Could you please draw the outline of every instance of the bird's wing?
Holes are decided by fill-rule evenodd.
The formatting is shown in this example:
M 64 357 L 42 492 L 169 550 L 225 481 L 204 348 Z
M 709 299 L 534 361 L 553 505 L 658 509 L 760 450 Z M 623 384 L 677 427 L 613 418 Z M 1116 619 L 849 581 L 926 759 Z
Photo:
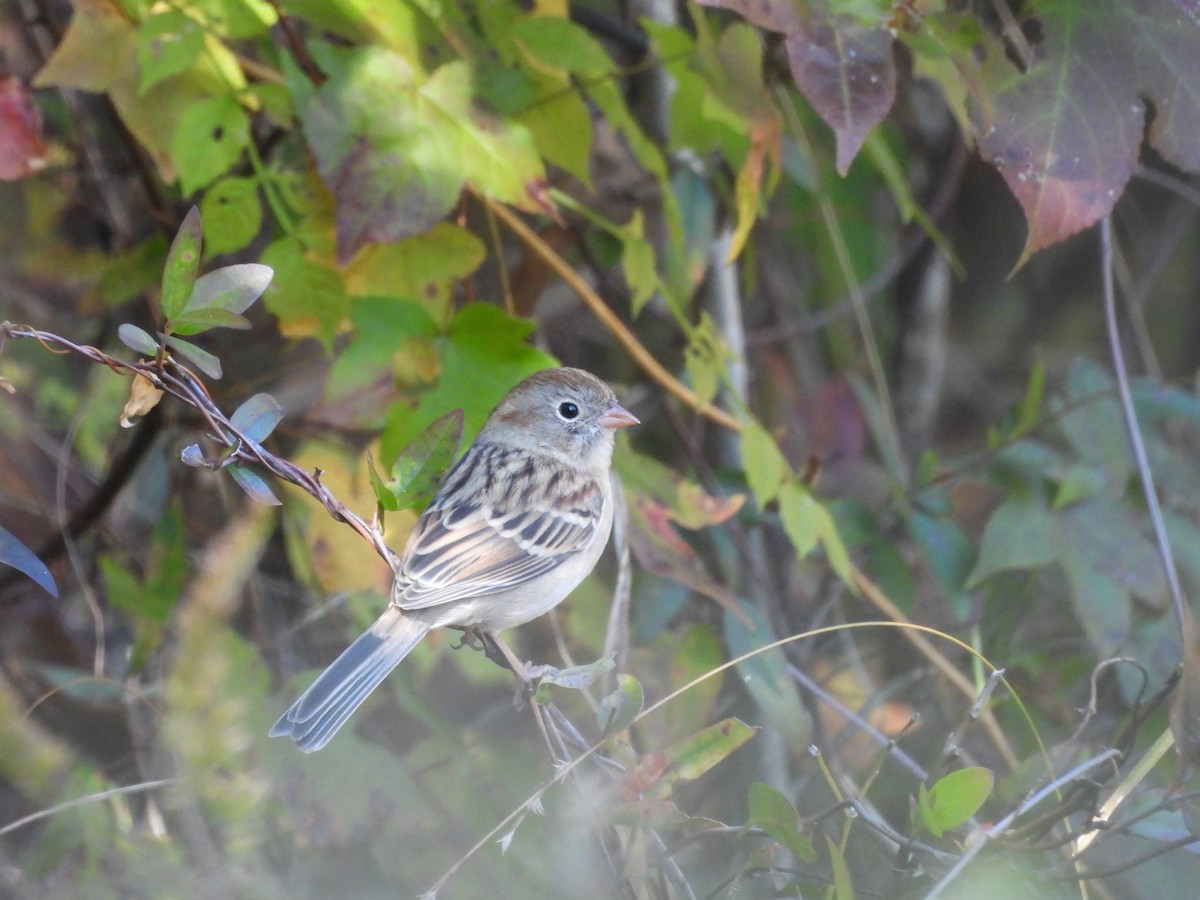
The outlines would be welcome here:
M 579 472 L 566 471 L 530 490 L 520 490 L 531 483 L 528 455 L 492 446 L 473 447 L 448 476 L 441 491 L 417 523 L 398 566 L 393 602 L 406 610 L 425 608 L 457 600 L 506 592 L 561 565 L 591 544 L 602 519 L 604 496 L 602 483 Z

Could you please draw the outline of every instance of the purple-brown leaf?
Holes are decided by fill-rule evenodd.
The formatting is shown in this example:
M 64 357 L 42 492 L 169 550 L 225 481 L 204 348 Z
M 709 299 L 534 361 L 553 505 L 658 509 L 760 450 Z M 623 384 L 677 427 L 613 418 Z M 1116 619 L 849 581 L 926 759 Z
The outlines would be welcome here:
M 896 82 L 892 34 L 884 28 L 847 15 L 834 14 L 825 0 L 699 0 L 703 5 L 724 8 L 737 12 L 754 25 L 784 34 L 791 72 L 797 86 L 836 135 L 838 173 L 845 174 L 871 130 L 885 118 L 895 100 Z
M 882 28 L 861 24 L 845 16 L 814 16 L 808 24 L 787 36 L 786 43 L 792 75 L 799 88 L 836 135 L 838 173 L 845 175 L 867 136 L 887 115 L 895 99 L 896 77 L 891 34 Z
M 1113 209 L 1136 166 L 1149 104 L 1154 109 L 1148 136 L 1151 143 L 1167 160 L 1187 170 L 1200 170 L 1200 20 L 1185 10 L 1183 0 L 1092 0 L 1041 5 L 1037 19 L 1041 31 L 1028 71 L 1021 73 L 996 44 L 991 45 L 982 72 L 983 87 L 992 97 L 990 116 L 973 110 L 982 156 L 996 166 L 1025 211 L 1030 233 L 1018 266 L 1037 250 L 1063 240 L 1094 224 Z

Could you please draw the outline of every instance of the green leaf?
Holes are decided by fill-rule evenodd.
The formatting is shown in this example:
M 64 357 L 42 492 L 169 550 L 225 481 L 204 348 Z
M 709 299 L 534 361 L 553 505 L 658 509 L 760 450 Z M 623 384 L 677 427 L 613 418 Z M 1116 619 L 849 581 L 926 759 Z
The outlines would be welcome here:
M 755 736 L 761 730 L 734 718 L 726 718 L 670 746 L 663 753 L 666 765 L 662 774 L 652 787 L 646 791 L 646 796 L 652 799 L 660 799 L 669 795 L 676 784 L 686 781 L 692 781 L 702 776 Z
M 541 197 L 545 188 L 546 174 L 528 130 L 515 123 L 490 114 L 472 101 L 472 69 L 464 60 L 441 66 L 421 89 L 421 95 L 443 119 L 439 124 L 449 129 L 447 137 L 453 160 L 460 162 L 464 180 L 495 199 L 512 204 L 530 212 L 545 212 L 549 201 Z
M 1041 419 L 1045 388 L 1045 367 L 1041 359 L 1037 359 L 1034 364 L 1025 394 L 1016 411 L 1016 420 L 1011 433 L 1012 438 L 1020 437 L 1034 428 Z
M 593 125 L 591 113 L 584 99 L 567 78 L 542 77 L 534 73 L 531 80 L 539 92 L 537 97 L 515 114 L 514 119 L 529 130 L 540 154 L 544 159 L 575 177 L 590 191 L 592 185 L 590 161 L 593 142 Z
M 240 314 L 250 307 L 263 293 L 270 284 L 274 273 L 269 266 L 252 263 L 227 266 L 212 271 L 202 276 L 196 281 L 182 313 L 192 313 L 209 310 L 219 310 Z
M 265 34 L 278 20 L 276 9 L 266 0 L 189 0 L 188 6 L 204 19 L 206 26 L 219 36 L 234 39 L 249 39 Z
M 205 244 L 211 257 L 240 250 L 248 245 L 262 229 L 262 207 L 258 194 L 258 180 L 254 178 L 228 177 L 217 181 L 208 188 L 200 204 L 203 219 Z
M 441 376 L 431 389 L 417 393 L 415 408 L 399 403 L 389 412 L 381 440 L 381 454 L 385 459 L 394 456 L 425 427 L 448 409 L 460 407 L 464 410 L 464 439 L 472 439 L 490 412 L 517 381 L 534 372 L 555 365 L 554 359 L 526 343 L 534 324 L 511 316 L 499 308 L 486 304 L 470 304 L 461 309 L 437 342 Z
M 283 406 L 270 394 L 260 393 L 254 395 L 238 407 L 230 418 L 230 423 L 244 438 L 256 442 L 260 442 L 266 439 L 282 419 L 284 412 Z
M 1120 496 L 1127 486 L 1133 466 L 1129 441 L 1117 400 L 1115 382 L 1107 372 L 1095 363 L 1080 359 L 1072 364 L 1067 377 L 1067 400 L 1055 404 L 1056 411 L 1063 411 L 1058 424 L 1072 447 L 1084 461 L 1100 466 L 1107 476 L 1107 492 L 1112 496 Z
M 718 630 L 709 623 L 695 623 L 678 638 L 678 644 L 671 656 L 669 683 L 674 688 L 689 684 L 710 673 L 724 662 L 724 652 Z M 669 738 L 675 740 L 702 727 L 711 719 L 725 681 L 723 674 L 709 675 L 673 701 L 670 715 L 665 724 Z
M 171 157 L 179 172 L 182 193 L 188 195 L 204 187 L 229 170 L 239 159 L 249 140 L 249 118 L 234 94 L 227 94 L 189 104 L 181 113 L 171 143 Z
M 817 513 L 818 503 L 804 486 L 794 480 L 789 480 L 779 488 L 779 510 L 785 532 L 801 557 L 805 557 L 817 544 L 820 526 Z
M 392 241 L 428 231 L 449 212 L 466 182 L 494 198 L 534 212 L 543 210 L 545 173 L 529 132 L 516 123 L 487 112 L 473 101 L 471 68 L 464 60 L 447 63 L 426 80 L 407 60 L 379 47 L 349 52 L 351 63 L 339 69 L 315 92 L 302 111 L 305 131 L 322 177 L 336 198 L 338 260 L 346 263 L 367 244 Z
M 202 309 L 184 313 L 165 324 L 172 334 L 194 335 L 215 327 L 222 327 L 237 330 L 249 330 L 252 326 L 251 322 L 243 316 L 221 309 Z
M 972 590 L 988 577 L 1001 571 L 1034 569 L 1054 562 L 1057 558 L 1054 521 L 1044 502 L 1038 497 L 1027 495 L 1016 495 L 1005 501 L 990 517 L 984 531 L 977 563 L 967 582 L 967 587 Z
M 132 666 L 136 670 L 140 669 L 153 651 L 159 647 L 179 601 L 188 575 L 186 536 L 180 502 L 172 502 L 162 513 L 152 532 L 143 574 L 140 578 L 110 555 L 102 556 L 99 560 L 108 602 L 129 615 L 135 635 Z
M 388 414 L 398 415 L 397 411 L 385 409 L 375 397 L 387 386 L 387 398 L 392 396 L 397 354 L 406 354 L 417 341 L 426 348 L 433 347 L 440 330 L 427 311 L 417 303 L 401 301 L 391 297 L 362 297 L 354 300 L 351 310 L 353 336 L 335 361 L 327 379 L 323 404 L 340 408 L 344 419 L 365 428 L 379 428 Z M 420 433 L 418 428 L 390 447 L 395 454 Z
M 393 511 L 411 508 L 422 510 L 433 496 L 441 479 L 457 455 L 463 431 L 463 410 L 455 409 L 436 419 L 405 447 L 391 468 L 390 481 L 379 484 L 385 494 L 376 489 L 376 494 L 384 508 Z
M 700 402 L 708 403 L 715 397 L 725 372 L 726 361 L 731 358 L 731 354 L 714 319 L 707 311 L 701 312 L 698 324 L 690 329 L 684 357 L 685 367 L 692 385 Z
M 609 655 L 598 659 L 592 663 L 560 669 L 553 669 L 540 675 L 539 680 L 539 698 L 546 702 L 549 698 L 549 693 L 541 694 L 542 686 L 554 685 L 572 690 L 583 690 L 589 687 L 604 675 L 614 669 L 615 663 L 613 656 Z
M 487 257 L 487 250 L 479 238 L 465 229 L 447 222 L 439 222 L 431 231 L 391 243 L 370 245 L 357 255 L 347 277 L 350 292 L 357 296 L 387 296 L 421 304 L 438 325 L 446 326 L 454 311 L 452 293 L 457 285 L 474 273 Z
M 654 248 L 644 236 L 641 212 L 636 211 L 631 222 L 622 232 L 622 267 L 626 281 L 631 291 L 631 314 L 636 317 L 657 292 L 659 285 Z
M 268 506 L 278 506 L 283 505 L 262 477 L 252 470 L 242 464 L 234 464 L 227 467 L 228 471 L 238 485 L 257 503 Z
M 1076 464 L 1070 466 L 1059 484 L 1053 500 L 1053 508 L 1057 510 L 1088 499 L 1102 492 L 1107 485 L 1107 476 L 1103 469 L 1094 465 Z
M 0 564 L 11 566 L 26 575 L 54 597 L 58 597 L 58 590 L 52 574 L 41 560 L 12 534 L 0 526 Z
M 970 609 L 970 599 L 966 589 L 966 583 L 974 562 L 974 548 L 972 542 L 957 524 L 947 517 L 928 514 L 915 509 L 908 518 L 909 530 L 920 548 L 924 559 L 942 591 L 952 600 L 956 615 L 966 616 Z
M 567 19 L 553 16 L 531 16 L 521 20 L 514 29 L 514 34 L 519 44 L 535 64 L 544 69 L 565 71 L 588 76 L 602 76 L 614 70 L 614 64 L 599 42 L 584 28 Z
M 350 305 L 342 275 L 330 267 L 307 257 L 299 241 L 293 238 L 284 238 L 270 245 L 263 253 L 262 260 L 276 273 L 263 299 L 267 309 L 279 319 L 285 334 L 295 337 L 314 336 L 323 341 L 328 349 L 334 333 L 345 317 Z
M 817 857 L 810 838 L 798 832 L 799 815 L 792 803 L 779 791 L 764 782 L 754 782 L 750 787 L 748 795 L 749 817 L 747 824 L 759 827 L 770 837 L 804 862 L 811 864 L 816 862 Z
M 777 495 L 789 470 L 788 464 L 771 436 L 756 420 L 749 420 L 744 423 L 740 439 L 740 447 L 747 481 L 760 506 L 765 506 Z
M 617 687 L 613 692 L 602 699 L 597 710 L 598 725 L 606 736 L 622 732 L 629 728 L 640 714 L 644 704 L 644 692 L 640 682 L 635 676 L 620 672 L 617 676 Z
M 841 849 L 831 836 L 826 835 L 827 850 L 829 855 L 833 882 L 833 895 L 836 900 L 854 900 L 855 894 L 850 873 Z
M 204 31 L 200 24 L 179 9 L 168 9 L 147 19 L 137 29 L 137 60 L 142 72 L 141 87 L 142 92 L 163 79 L 181 73 L 190 68 L 204 49 Z
M 154 528 L 147 558 L 144 583 L 146 591 L 139 613 L 161 627 L 168 624 L 183 592 L 188 576 L 187 552 L 188 548 L 182 502 L 178 498 L 169 503 Z
M 166 341 L 167 346 L 213 379 L 221 379 L 222 369 L 219 358 L 195 345 L 176 336 L 167 336 Z
M 963 824 L 976 814 L 988 798 L 994 785 L 994 775 L 991 770 L 981 767 L 970 767 L 951 772 L 941 778 L 927 791 L 922 783 L 918 795 L 918 807 L 923 825 L 936 837 L 940 837 L 946 832 Z
M 855 590 L 852 563 L 841 534 L 833 517 L 826 506 L 816 499 L 806 487 L 790 477 L 779 489 L 779 507 L 781 520 L 785 531 L 800 556 L 807 556 L 819 541 L 831 566 L 848 586 Z
M 118 327 L 118 337 L 125 345 L 136 352 L 149 357 L 157 356 L 159 346 L 156 340 L 149 334 L 139 327 L 128 323 L 124 323 Z
M 199 208 L 192 207 L 184 219 L 171 245 L 164 268 L 161 297 L 163 315 L 168 320 L 183 310 L 196 282 L 200 263 L 202 226 Z

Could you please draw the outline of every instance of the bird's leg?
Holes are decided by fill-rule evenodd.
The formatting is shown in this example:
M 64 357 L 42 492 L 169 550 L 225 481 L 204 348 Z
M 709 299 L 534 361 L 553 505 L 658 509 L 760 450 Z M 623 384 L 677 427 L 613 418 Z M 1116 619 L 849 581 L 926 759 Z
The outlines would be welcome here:
M 507 645 L 492 633 L 480 631 L 475 633 L 487 658 L 502 668 L 512 671 L 519 679 L 523 680 L 524 666 Z
M 484 642 L 485 652 L 497 664 L 512 671 L 518 680 L 518 685 L 516 701 L 519 706 L 522 701 L 531 702 L 541 679 L 547 674 L 557 671 L 555 667 L 546 665 L 531 666 L 521 661 L 502 638 L 490 633 L 480 633 L 481 638 Z
M 558 765 L 560 761 L 543 716 L 541 706 L 536 697 L 537 687 L 542 676 L 554 667 L 544 666 L 530 667 L 521 661 L 504 641 L 493 633 L 480 633 L 485 646 L 485 650 L 491 659 L 511 670 L 517 678 L 518 684 L 514 704 L 520 706 L 524 701 L 529 704 L 539 730 L 551 759 Z M 496 651 L 503 659 L 503 664 L 492 655 Z

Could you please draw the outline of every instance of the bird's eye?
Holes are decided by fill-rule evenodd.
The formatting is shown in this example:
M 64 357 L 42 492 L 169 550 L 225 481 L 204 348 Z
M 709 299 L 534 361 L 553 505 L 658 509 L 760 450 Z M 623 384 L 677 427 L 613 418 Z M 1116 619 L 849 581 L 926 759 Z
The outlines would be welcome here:
M 563 401 L 558 407 L 558 413 L 561 418 L 565 420 L 572 420 L 578 417 L 580 412 L 579 407 L 575 403 L 568 401 Z

